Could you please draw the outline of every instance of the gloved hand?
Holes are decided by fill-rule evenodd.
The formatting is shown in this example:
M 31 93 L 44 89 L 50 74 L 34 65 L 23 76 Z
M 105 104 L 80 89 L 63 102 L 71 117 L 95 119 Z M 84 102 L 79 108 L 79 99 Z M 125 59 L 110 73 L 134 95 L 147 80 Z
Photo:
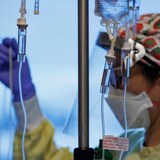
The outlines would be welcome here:
M 9 82 L 9 77 L 10 79 L 9 72 L 9 54 L 11 50 L 12 56 L 12 66 L 13 64 L 12 73 L 12 82 L 13 96 L 13 101 L 16 102 L 20 101 L 19 88 L 18 78 L 19 66 L 19 62 L 17 62 L 18 45 L 15 39 L 5 38 L 0 46 L 0 81 L 5 85 L 8 87 L 10 87 Z M 35 94 L 35 89 L 31 79 L 31 77 L 28 62 L 27 58 L 24 64 L 23 62 L 22 69 L 21 77 L 22 91 L 23 99 L 26 100 L 34 96 Z

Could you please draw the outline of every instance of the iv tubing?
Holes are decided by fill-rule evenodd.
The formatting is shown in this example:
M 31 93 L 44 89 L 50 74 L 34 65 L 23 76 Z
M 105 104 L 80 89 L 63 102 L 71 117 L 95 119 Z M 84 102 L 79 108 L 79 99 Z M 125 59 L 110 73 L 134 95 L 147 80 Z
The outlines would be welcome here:
M 107 60 L 110 60 L 108 61 L 112 63 L 110 64 L 111 66 L 113 62 L 112 62 L 114 58 L 114 49 L 116 40 L 116 36 L 115 38 L 111 32 L 111 30 L 108 24 L 106 27 L 109 37 L 109 38 L 111 42 L 110 50 L 108 51 L 111 51 L 107 53 L 109 54 L 105 57 L 111 57 Z M 104 116 L 105 118 L 104 113 L 104 94 L 102 91 L 101 100 L 101 114 L 102 128 L 102 141 L 105 135 L 105 121 Z M 103 143 L 102 145 L 102 160 L 105 160 L 105 150 L 103 148 Z
M 102 137 L 106 136 L 105 135 L 105 127 L 104 114 L 104 94 L 102 92 L 101 101 L 101 113 L 102 127 Z
M 105 134 L 105 125 L 104 112 L 104 95 L 102 92 L 101 99 L 101 114 L 102 128 L 102 140 L 104 138 Z M 103 148 L 103 143 L 102 146 L 102 151 L 103 149 L 102 154 L 102 160 L 105 160 L 105 150 Z
M 19 72 L 18 76 L 19 80 L 19 89 L 20 99 L 22 107 L 22 108 L 24 115 L 24 125 L 22 137 L 22 147 L 21 145 L 22 149 L 22 154 L 23 160 L 25 160 L 25 150 L 24 145 L 25 141 L 25 137 L 27 126 L 27 117 L 25 108 L 22 94 L 22 90 L 21 79 L 22 63 L 24 62 L 20 61 L 19 68 Z
M 26 11 L 26 0 L 21 0 L 21 8 L 20 9 L 21 17 L 25 17 Z
M 124 87 L 124 91 L 123 104 L 124 117 L 125 127 L 125 138 L 127 138 L 127 132 L 128 128 L 127 125 L 128 127 L 127 121 L 127 117 L 126 104 L 126 96 L 127 88 L 127 84 L 128 78 L 125 78 L 124 81 L 124 85 L 125 83 Z M 121 151 L 119 156 L 118 160 L 122 160 L 123 152 L 125 151 Z
M 111 39 L 111 45 L 110 50 L 114 50 L 116 40 L 115 37 L 112 41 Z
M 126 96 L 127 88 L 127 84 L 128 78 L 125 78 L 124 81 L 125 85 L 124 86 L 124 97 L 123 101 L 124 101 L 123 107 L 124 111 L 124 115 L 125 129 L 125 138 L 127 138 L 127 132 L 128 128 L 127 125 L 128 127 L 127 121 L 127 117 L 126 104 Z
M 104 94 L 102 90 L 101 101 L 101 114 L 102 128 L 102 141 L 105 135 L 105 120 L 104 116 L 105 118 L 104 113 Z M 110 31 L 109 35 L 110 34 L 109 36 L 113 38 L 109 40 L 111 40 L 111 44 L 110 51 L 113 51 L 114 49 L 115 43 L 115 39 L 112 35 Z M 102 160 L 105 160 L 105 150 L 103 148 L 103 143 L 102 145 Z M 113 58 L 114 55 L 113 54 L 112 56 L 113 52 L 109 52 L 108 56 Z M 107 29 L 109 29 L 108 26 Z

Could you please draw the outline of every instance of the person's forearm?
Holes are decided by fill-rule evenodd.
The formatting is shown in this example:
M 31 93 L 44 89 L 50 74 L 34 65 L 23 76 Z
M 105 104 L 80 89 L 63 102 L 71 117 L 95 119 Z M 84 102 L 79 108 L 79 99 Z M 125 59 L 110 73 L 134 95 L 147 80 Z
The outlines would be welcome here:
M 24 100 L 25 111 L 26 109 L 27 121 L 27 131 L 30 130 L 32 130 L 36 128 L 44 119 L 43 114 L 41 112 L 39 105 L 38 100 L 35 94 L 33 97 L 25 101 Z M 18 131 L 22 131 L 23 130 L 24 122 L 24 114 L 22 108 L 22 106 L 20 102 L 14 102 L 16 116 L 17 116 L 18 125 L 17 128 Z

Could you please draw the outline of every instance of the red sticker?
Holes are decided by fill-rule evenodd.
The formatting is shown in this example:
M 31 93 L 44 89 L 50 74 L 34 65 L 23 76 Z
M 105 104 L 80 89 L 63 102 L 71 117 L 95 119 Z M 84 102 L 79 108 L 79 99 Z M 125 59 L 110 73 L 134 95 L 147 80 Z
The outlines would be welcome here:
M 124 138 L 111 136 L 105 136 L 103 139 L 103 149 L 115 150 L 124 151 L 128 151 L 129 146 L 129 142 L 128 138 Z

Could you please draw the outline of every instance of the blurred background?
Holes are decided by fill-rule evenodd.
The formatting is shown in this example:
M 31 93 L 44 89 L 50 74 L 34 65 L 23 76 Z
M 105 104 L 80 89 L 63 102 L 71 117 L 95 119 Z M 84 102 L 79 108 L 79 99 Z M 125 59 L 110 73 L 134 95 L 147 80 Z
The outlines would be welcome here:
M 27 14 L 26 16 L 28 25 L 27 36 L 27 55 L 29 60 L 33 81 L 36 87 L 37 94 L 40 102 L 41 109 L 44 114 L 51 122 L 56 130 L 55 141 L 59 147 L 66 146 L 70 147 L 71 152 L 77 145 L 77 119 L 76 115 L 77 99 L 78 58 L 78 45 L 77 28 L 78 30 L 77 21 L 77 1 L 73 0 L 64 0 L 58 1 L 49 0 L 45 1 L 40 1 L 40 15 L 33 15 L 34 1 L 27 1 Z M 91 147 L 95 147 L 101 137 L 100 96 L 99 90 L 102 73 L 104 62 L 104 55 L 107 53 L 102 49 L 95 45 L 96 40 L 99 32 L 105 29 L 100 24 L 100 19 L 94 15 L 94 0 L 89 0 L 89 44 L 90 66 L 90 143 Z M 9 90 L 0 83 L 0 154 L 3 160 L 7 159 L 8 155 L 12 160 L 12 146 L 15 123 L 15 117 L 13 108 L 11 104 L 11 98 Z M 20 5 L 20 1 L 16 0 L 12 1 L 8 0 L 0 0 L 0 39 L 7 37 L 15 37 L 17 40 L 18 31 L 16 23 L 20 15 L 19 11 Z M 106 130 L 107 134 L 111 134 L 118 135 L 122 131 L 121 127 L 108 107 L 106 107 L 106 116 L 110 118 L 110 122 L 107 123 Z M 159 0 L 155 0 L 152 4 L 148 1 L 141 1 L 140 14 L 149 13 L 155 13 L 159 12 Z M 69 123 L 67 123 L 71 112 L 73 116 L 69 119 Z

